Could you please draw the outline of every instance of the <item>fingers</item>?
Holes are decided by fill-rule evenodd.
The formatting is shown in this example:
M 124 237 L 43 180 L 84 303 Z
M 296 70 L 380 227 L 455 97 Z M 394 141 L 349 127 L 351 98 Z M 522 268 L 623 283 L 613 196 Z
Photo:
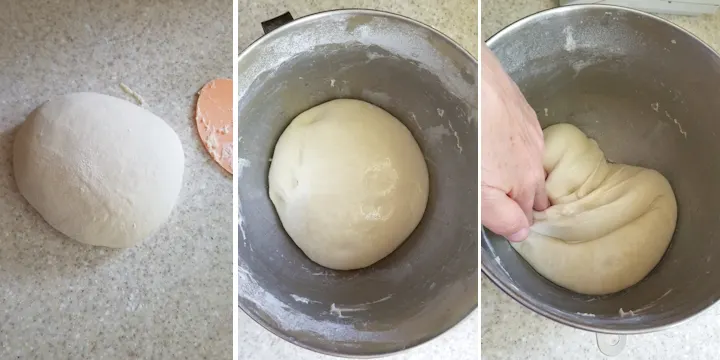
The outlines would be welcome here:
M 517 192 L 508 194 L 511 200 L 513 200 L 520 208 L 525 215 L 529 226 L 531 226 L 533 222 L 533 208 L 535 185 L 530 185 L 519 189 Z
M 517 242 L 525 240 L 529 233 L 529 228 L 530 224 L 526 215 L 522 208 L 514 200 L 507 196 L 503 191 L 487 186 L 483 186 L 481 190 L 481 207 L 482 215 L 481 220 L 483 225 L 493 232 L 504 237 L 513 242 Z
M 545 182 L 543 179 L 538 185 L 535 194 L 534 198 L 533 209 L 537 211 L 543 211 L 550 207 L 550 202 L 546 190 L 545 186 Z

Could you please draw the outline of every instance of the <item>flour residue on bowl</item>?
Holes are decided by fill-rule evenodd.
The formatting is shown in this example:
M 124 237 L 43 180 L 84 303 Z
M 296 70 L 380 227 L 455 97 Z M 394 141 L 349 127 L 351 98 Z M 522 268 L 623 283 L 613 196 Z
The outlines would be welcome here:
M 419 67 L 438 76 L 448 90 L 469 104 L 473 103 L 476 95 L 467 92 L 470 80 L 477 81 L 473 77 L 475 69 L 470 62 L 464 66 L 448 56 L 446 49 L 438 44 L 446 44 L 430 35 L 430 31 L 404 20 L 391 16 L 376 14 L 372 16 L 336 13 L 331 15 L 314 15 L 323 20 L 307 21 L 309 31 L 273 32 L 249 47 L 238 57 L 238 65 L 243 73 L 269 75 L 282 68 L 282 64 L 290 61 L 299 54 L 313 51 L 316 47 L 331 44 L 346 44 L 357 43 L 368 46 L 377 46 L 399 57 L 416 61 Z M 260 78 L 269 79 L 273 76 L 238 77 L 238 95 L 242 98 L 256 80 Z M 369 61 L 385 55 L 370 52 Z M 348 28 L 350 23 L 352 31 L 337 31 Z M 439 71 L 438 69 L 453 69 L 453 71 Z M 361 17 L 364 21 L 358 22 Z
M 243 215 L 242 206 L 241 202 L 239 200 L 238 203 L 238 225 L 243 241 L 246 241 L 247 239 L 245 228 L 245 219 Z
M 505 273 L 505 274 L 512 283 L 513 279 L 512 278 L 505 268 L 499 256 L 495 256 L 494 259 L 503 273 Z
M 456 140 L 456 148 L 458 149 L 459 153 L 462 153 L 463 149 L 460 143 L 460 139 L 457 132 L 453 127 L 451 122 L 449 120 L 448 123 L 449 128 L 450 126 L 450 131 L 451 131 Z
M 594 317 L 592 318 L 596 317 L 596 315 L 591 313 L 587 313 L 577 312 L 576 315 L 587 317 Z
M 376 341 L 380 339 L 394 338 L 395 330 L 383 331 L 359 331 L 351 321 L 345 322 L 339 322 L 324 320 L 309 316 L 295 309 L 293 305 L 283 302 L 272 294 L 261 287 L 244 264 L 239 264 L 239 270 L 238 293 L 240 300 L 251 303 L 255 309 L 247 314 L 257 319 L 258 315 L 263 320 L 271 323 L 280 330 L 292 336 L 299 337 L 311 335 L 315 337 L 321 337 L 329 341 L 347 341 L 352 338 L 356 342 L 371 341 Z M 335 306 L 330 306 L 337 312 L 344 312 L 348 309 Z M 305 298 L 298 297 L 303 303 Z
M 371 305 L 386 301 L 390 299 L 394 295 L 390 294 L 390 295 L 374 301 L 352 305 L 342 306 L 337 305 L 333 302 L 330 307 L 330 313 L 337 316 L 339 318 L 348 318 L 349 316 L 344 315 L 343 312 L 348 313 L 363 311 L 368 310 Z
M 577 78 L 581 71 L 582 71 L 588 67 L 599 63 L 600 61 L 598 59 L 594 58 L 590 58 L 590 59 L 583 60 L 579 60 L 575 61 L 570 64 L 574 71 L 574 76 L 572 77 Z
M 569 52 L 574 52 L 577 48 L 577 43 L 573 35 L 573 29 L 570 27 L 566 27 L 562 30 L 565 35 L 565 42 L 564 49 Z
M 672 120 L 677 127 L 681 135 L 683 135 L 687 140 L 687 132 L 683 130 L 682 126 L 678 120 L 676 118 L 672 117 L 668 111 L 664 111 L 665 114 L 668 119 Z
M 624 311 L 621 307 L 618 312 L 621 318 L 639 315 L 644 312 L 658 305 L 659 302 L 668 295 L 673 292 L 674 289 L 670 289 L 659 297 L 651 302 L 643 306 L 633 310 Z
M 417 117 L 414 112 L 409 112 L 409 114 L 410 118 L 417 127 L 419 130 L 423 130 L 423 129 L 417 119 Z
M 450 136 L 451 134 L 450 130 L 443 125 L 437 125 L 423 129 L 424 136 L 426 140 L 435 146 L 439 146 L 444 136 Z
M 243 241 L 247 240 L 245 229 L 245 219 L 243 215 L 242 204 L 238 198 L 238 225 Z M 250 161 L 239 157 L 238 161 L 237 172 L 238 179 L 242 179 L 243 172 L 244 168 L 247 168 L 251 166 Z
M 348 316 L 343 315 L 343 311 L 347 313 L 347 312 L 351 312 L 362 311 L 367 310 L 367 308 L 359 308 L 355 307 L 351 308 L 342 308 L 335 305 L 335 303 L 332 303 L 330 307 L 330 313 L 337 316 L 339 318 L 348 318 Z
M 674 289 L 670 289 L 667 291 L 661 296 L 655 300 L 637 309 L 633 310 L 631 310 L 632 313 L 637 314 L 644 312 L 656 306 L 660 300 L 661 300 L 671 293 Z
M 673 117 L 667 110 L 663 110 L 665 117 L 670 120 L 675 124 L 678 129 L 679 133 L 684 136 L 683 137 L 687 139 L 688 134 L 687 133 L 683 128 L 681 123 L 679 122 L 677 118 Z M 652 110 L 658 113 L 660 112 L 660 106 L 659 102 L 656 102 L 651 104 L 651 106 Z
M 626 311 L 623 310 L 623 308 L 620 308 L 618 312 L 618 313 L 622 319 L 623 318 L 629 316 L 633 316 L 635 315 L 632 310 Z
M 362 96 L 366 101 L 371 103 L 382 108 L 386 106 L 391 103 L 392 99 L 389 94 L 381 92 L 372 91 L 365 89 L 362 92 Z
M 434 146 L 440 146 L 442 142 L 444 137 L 453 137 L 455 141 L 457 151 L 461 154 L 463 150 L 458 133 L 457 132 L 450 121 L 448 121 L 446 126 L 442 124 L 433 126 L 423 129 L 424 139 Z
M 319 304 L 320 303 L 319 301 L 311 300 L 305 297 L 299 296 L 295 294 L 290 294 L 291 297 L 297 302 L 303 303 L 306 304 L 315 303 Z
M 245 168 L 249 168 L 251 166 L 251 162 L 249 160 L 242 158 L 238 158 L 237 168 L 238 174 L 238 179 L 242 179 L 243 171 Z

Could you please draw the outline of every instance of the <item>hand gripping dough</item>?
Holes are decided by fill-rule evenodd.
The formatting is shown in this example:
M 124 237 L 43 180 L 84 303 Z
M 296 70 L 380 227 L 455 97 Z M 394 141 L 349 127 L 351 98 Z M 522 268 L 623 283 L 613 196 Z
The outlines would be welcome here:
M 180 192 L 184 167 L 184 157 L 179 137 L 163 120 L 144 109 L 121 99 L 94 93 L 75 93 L 50 100 L 36 109 L 21 126 L 14 141 L 13 160 L 15 178 L 20 192 L 50 225 L 69 237 L 83 243 L 117 248 L 133 246 L 155 231 L 167 220 Z
M 418 224 L 425 210 L 428 198 L 429 177 L 423 154 L 410 132 L 401 122 L 385 111 L 371 104 L 356 100 L 341 99 L 328 102 L 307 110 L 295 118 L 282 134 L 276 145 L 269 173 L 269 194 L 285 230 L 301 250 L 313 261 L 328 268 L 346 270 L 366 267 L 382 259 L 396 249 L 410 234 Z
M 673 191 L 667 180 L 657 171 L 633 166 L 608 163 L 595 141 L 588 138 L 577 128 L 568 124 L 557 124 L 543 130 L 545 139 L 544 167 L 548 174 L 546 187 L 552 206 L 544 211 L 534 213 L 534 223 L 527 241 L 511 244 L 541 275 L 561 286 L 579 293 L 594 295 L 613 293 L 632 286 L 644 278 L 660 260 L 669 245 L 676 225 L 677 207 Z

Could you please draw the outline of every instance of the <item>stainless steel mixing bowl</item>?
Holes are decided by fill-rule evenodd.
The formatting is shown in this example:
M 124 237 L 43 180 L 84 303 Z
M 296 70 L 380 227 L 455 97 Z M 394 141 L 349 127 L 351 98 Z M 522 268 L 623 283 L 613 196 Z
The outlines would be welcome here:
M 271 31 L 244 51 L 239 58 L 238 154 L 241 159 L 237 170 L 241 218 L 239 233 L 239 305 L 247 314 L 273 333 L 298 345 L 323 353 L 351 356 L 369 356 L 391 353 L 417 345 L 440 334 L 460 321 L 477 306 L 478 277 L 477 172 L 477 61 L 449 39 L 431 28 L 401 16 L 369 10 L 344 10 L 317 14 L 293 21 L 274 30 L 278 21 L 264 22 L 264 28 Z M 268 197 L 267 173 L 275 143 L 289 121 L 304 110 L 335 98 L 353 98 L 368 101 L 387 110 L 402 121 L 416 138 L 427 160 L 431 182 L 429 203 L 422 221 L 408 240 L 388 257 L 368 268 L 357 271 L 332 271 L 310 261 L 285 233 Z
M 678 203 L 678 223 L 671 245 L 661 262 L 642 282 L 621 292 L 605 296 L 584 296 L 556 286 L 535 272 L 503 239 L 484 230 L 482 238 L 482 270 L 493 282 L 512 297 L 535 312 L 574 327 L 603 333 L 628 334 L 659 330 L 678 323 L 704 310 L 720 298 L 720 189 L 720 162 L 715 158 L 720 151 L 720 57 L 712 49 L 684 30 L 660 18 L 633 10 L 604 6 L 577 6 L 552 9 L 521 20 L 498 33 L 487 42 L 534 108 L 543 127 L 560 122 L 574 123 L 596 140 L 611 161 L 638 165 L 656 169 L 668 178 L 674 189 Z

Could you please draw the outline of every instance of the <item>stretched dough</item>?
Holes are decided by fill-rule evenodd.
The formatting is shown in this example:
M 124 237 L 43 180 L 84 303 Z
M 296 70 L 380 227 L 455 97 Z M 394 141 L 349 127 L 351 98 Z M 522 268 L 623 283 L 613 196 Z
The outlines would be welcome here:
M 282 134 L 276 145 L 269 173 L 269 194 L 285 230 L 301 250 L 313 261 L 328 268 L 346 270 L 366 267 L 380 260 L 392 252 L 408 237 L 418 224 L 425 210 L 428 198 L 429 178 L 424 157 L 417 143 L 407 128 L 389 113 L 371 104 L 357 100 L 342 99 L 331 101 L 307 110 L 295 118 Z
M 608 294 L 628 288 L 643 279 L 658 263 L 669 245 L 676 225 L 677 211 L 676 199 L 668 181 L 658 171 L 634 166 L 608 163 L 602 151 L 594 140 L 590 139 L 575 126 L 568 124 L 557 124 L 543 130 L 545 140 L 544 167 L 548 174 L 546 187 L 552 206 L 544 211 L 534 213 L 534 222 L 527 241 L 511 244 L 539 273 L 556 284 L 579 293 L 594 295 Z

